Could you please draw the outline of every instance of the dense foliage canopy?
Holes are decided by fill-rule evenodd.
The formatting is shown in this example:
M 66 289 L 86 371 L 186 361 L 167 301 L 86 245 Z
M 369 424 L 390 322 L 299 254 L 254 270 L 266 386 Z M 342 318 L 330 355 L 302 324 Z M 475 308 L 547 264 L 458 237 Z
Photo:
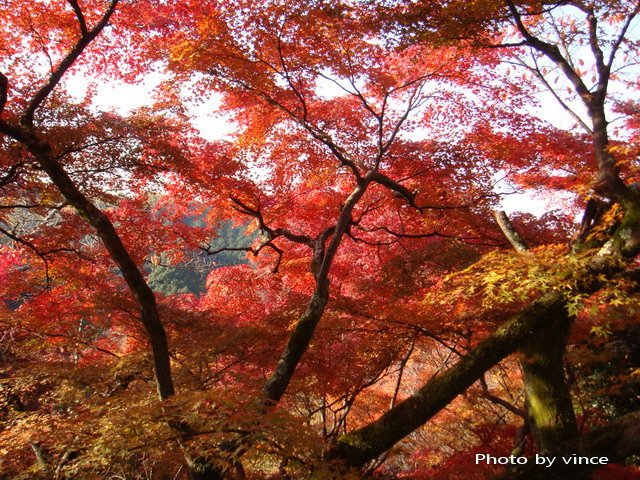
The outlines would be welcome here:
M 0 478 L 6 479 L 477 478 L 638 478 L 640 448 L 640 303 L 640 162 L 640 2 L 633 0 L 375 1 L 127 0 L 3 0 L 0 40 Z M 513 195 L 522 200 L 508 217 L 501 208 Z M 122 100 L 134 85 L 149 98 Z M 557 459 L 553 466 L 536 466 L 535 455 Z M 528 204 L 534 197 L 544 200 L 546 211 Z M 594 464 L 560 460 L 605 458 Z

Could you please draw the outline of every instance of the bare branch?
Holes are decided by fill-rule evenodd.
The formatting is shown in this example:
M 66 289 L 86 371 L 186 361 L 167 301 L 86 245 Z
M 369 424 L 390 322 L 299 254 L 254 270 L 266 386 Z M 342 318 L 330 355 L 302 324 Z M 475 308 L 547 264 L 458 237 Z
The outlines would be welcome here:
M 88 45 L 97 37 L 108 23 L 111 17 L 114 12 L 119 0 L 112 0 L 104 15 L 94 28 L 82 35 L 76 44 L 49 77 L 47 83 L 40 88 L 35 94 L 29 103 L 20 120 L 20 123 L 27 126 L 32 126 L 35 112 L 61 80 L 64 75 L 80 56 Z
M 383 246 L 387 246 L 392 245 L 399 242 L 398 240 L 386 241 L 372 241 L 361 238 L 354 235 L 350 228 L 344 233 L 352 240 L 357 243 L 361 243 L 366 245 L 378 247 Z
M 406 353 L 401 360 L 398 370 L 398 375 L 389 408 L 393 408 L 396 404 L 400 390 L 403 376 L 404 370 L 410 358 L 413 353 L 415 346 L 415 340 L 412 340 L 409 348 Z
M 637 2 L 635 8 L 627 18 L 618 36 L 612 46 L 610 52 L 609 58 L 606 66 L 609 71 L 612 67 L 615 56 L 623 41 L 629 28 L 631 23 L 634 19 L 640 12 L 640 2 Z
M 396 123 L 387 141 L 383 143 L 382 135 L 383 123 L 383 118 L 380 119 L 379 136 L 379 150 L 375 164 L 376 170 L 379 166 L 383 156 L 389 149 L 395 140 L 403 125 L 409 117 L 410 113 L 424 103 L 426 100 L 419 97 L 422 91 L 423 84 L 419 84 L 414 90 L 411 95 L 405 110 Z M 387 96 L 385 96 L 383 107 L 386 106 Z
M 244 251 L 252 253 L 255 256 L 257 256 L 263 248 L 268 247 L 275 251 L 278 255 L 276 262 L 273 269 L 272 268 L 272 273 L 278 273 L 284 251 L 275 245 L 270 241 L 268 241 L 255 248 L 251 247 L 223 247 L 216 249 L 211 249 L 211 246 L 207 245 L 199 248 L 204 251 L 209 255 L 215 255 L 224 252 L 237 252 Z
M 416 194 L 394 180 L 378 171 L 368 173 L 373 182 L 375 182 L 393 191 L 406 201 L 408 205 L 422 212 L 422 208 L 415 203 L 415 198 Z
M 48 466 L 40 444 L 36 442 L 32 442 L 28 444 L 30 445 L 34 453 L 38 467 L 44 474 L 48 474 Z
M 307 131 L 312 137 L 328 147 L 331 152 L 341 165 L 347 167 L 358 180 L 362 177 L 356 161 L 351 159 L 345 150 L 334 142 L 330 135 L 317 126 L 313 125 L 307 121 L 303 114 L 302 118 L 291 109 L 265 92 L 255 88 L 248 83 L 235 78 L 231 78 L 220 71 L 211 68 L 208 73 L 222 77 L 232 84 L 256 95 L 263 100 L 281 110 L 295 122 Z M 266 62 L 260 61 L 276 72 L 281 74 L 282 73 Z M 251 62 L 250 60 L 242 59 L 247 62 Z
M 277 37 L 277 45 L 278 57 L 283 70 L 282 74 L 295 95 L 298 99 L 302 108 L 303 114 L 302 118 L 302 122 L 306 124 L 308 115 L 308 110 L 305 98 L 299 90 L 295 85 L 292 78 L 286 63 L 285 57 L 284 57 L 282 41 L 281 34 L 284 29 L 286 22 L 285 20 Z
M 311 268 L 315 278 L 316 286 L 305 311 L 300 317 L 274 370 L 265 383 L 262 390 L 265 398 L 265 406 L 273 406 L 280 400 L 291 380 L 297 366 L 308 347 L 329 300 L 329 271 L 344 235 L 350 224 L 352 211 L 365 192 L 370 181 L 366 174 L 364 178 L 358 180 L 358 184 L 343 204 L 336 226 L 326 230 L 312 243 L 314 252 Z M 331 240 L 325 251 L 324 242 L 332 235 Z
M 70 340 L 76 343 L 113 357 L 120 359 L 121 356 L 110 350 L 98 346 L 75 335 L 56 333 L 42 332 L 19 325 L 18 324 L 17 328 L 30 334 L 35 335 L 40 337 L 57 338 L 61 338 Z
M 574 87 L 576 91 L 580 96 L 585 104 L 590 105 L 593 96 L 580 77 L 574 70 L 569 62 L 561 53 L 557 45 L 547 43 L 532 35 L 522 21 L 522 17 L 512 0 L 505 0 L 518 30 L 523 37 L 527 45 L 546 56 L 556 64 L 561 70 Z
M 236 210 L 242 213 L 257 218 L 259 228 L 267 234 L 270 240 L 272 240 L 280 236 L 282 236 L 293 242 L 303 244 L 313 248 L 313 240 L 311 237 L 301 234 L 297 234 L 283 228 L 272 229 L 271 227 L 266 224 L 260 210 L 249 206 L 238 198 L 230 194 L 230 198 L 235 205 Z
M 398 196 L 406 201 L 408 205 L 414 208 L 422 213 L 426 210 L 451 210 L 455 209 L 468 208 L 469 204 L 452 206 L 442 205 L 433 205 L 431 204 L 419 205 L 415 202 L 417 193 L 412 191 L 386 175 L 378 171 L 370 171 L 367 176 L 370 180 L 383 186 L 393 191 Z
M 528 414 L 526 410 L 517 407 L 505 400 L 492 394 L 489 390 L 486 381 L 484 374 L 478 379 L 483 393 L 483 397 L 491 402 L 501 406 L 510 412 L 526 420 L 528 418 Z
M 523 41 L 515 42 L 508 42 L 496 44 L 488 44 L 482 43 L 480 46 L 484 48 L 515 48 L 528 45 L 526 40 L 521 40 Z
M 592 135 L 593 131 L 592 128 L 588 126 L 586 122 L 560 97 L 556 91 L 547 80 L 538 67 L 537 63 L 534 58 L 536 64 L 535 69 L 523 62 L 517 64 L 530 70 L 540 80 L 547 90 L 554 98 L 561 107 L 588 133 Z
M 77 249 L 66 247 L 60 247 L 42 251 L 33 243 L 11 232 L 0 226 L 0 232 L 15 242 L 25 246 L 31 250 L 44 261 L 47 262 L 47 257 L 57 253 L 74 253 L 80 258 L 86 260 L 90 260 L 80 253 Z
M 595 60 L 596 70 L 600 74 L 599 83 L 601 83 L 604 79 L 603 75 L 606 77 L 608 70 L 604 62 L 604 54 L 599 44 L 597 31 L 598 25 L 597 18 L 596 18 L 593 5 L 592 5 L 587 14 L 587 19 L 589 34 L 589 44 Z

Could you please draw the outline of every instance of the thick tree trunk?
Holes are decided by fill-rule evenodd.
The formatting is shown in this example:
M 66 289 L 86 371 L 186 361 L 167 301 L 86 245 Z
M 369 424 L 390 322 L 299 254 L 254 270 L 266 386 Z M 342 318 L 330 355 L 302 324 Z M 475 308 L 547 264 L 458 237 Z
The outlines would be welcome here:
M 520 349 L 526 402 L 530 426 L 535 439 L 537 448 L 542 452 L 558 453 L 558 447 L 574 444 L 578 434 L 576 419 L 568 386 L 564 374 L 564 356 L 567 339 L 572 321 L 565 313 L 552 325 L 543 328 Z
M 343 461 L 352 466 L 359 467 L 381 454 L 426 422 L 478 379 L 485 372 L 504 358 L 518 349 L 541 328 L 552 328 L 566 317 L 564 298 L 559 292 L 553 292 L 545 295 L 500 327 L 488 338 L 484 340 L 454 366 L 427 383 L 413 395 L 396 406 L 371 424 L 342 436 L 328 453 L 328 457 Z
M 596 193 L 603 196 L 617 201 L 621 203 L 624 202 L 628 194 L 628 188 L 624 183 L 620 177 L 620 170 L 613 156 L 609 150 L 609 142 L 607 128 L 608 124 L 604 108 L 604 98 L 596 93 L 584 99 L 593 127 L 592 132 L 592 136 L 595 155 L 598 167 L 598 174 L 593 188 Z
M 377 420 L 366 426 L 342 436 L 328 452 L 328 457 L 358 468 L 378 456 L 426 422 L 467 388 L 487 370 L 516 350 L 524 349 L 528 356 L 529 396 L 539 403 L 533 415 L 543 439 L 543 444 L 551 445 L 554 438 L 568 439 L 570 443 L 559 448 L 565 451 L 576 450 L 575 426 L 570 399 L 560 366 L 570 322 L 565 307 L 563 296 L 558 292 L 549 292 L 502 326 L 464 357 L 454 366 L 424 385 L 418 392 L 389 411 Z M 584 279 L 581 289 L 582 293 L 593 293 L 603 286 L 599 276 L 612 274 L 621 268 L 620 264 L 606 247 L 590 263 L 590 275 Z M 635 232 L 639 228 L 635 207 L 626 211 L 621 225 L 610 240 L 621 248 L 613 251 L 629 256 L 637 254 L 640 249 L 640 243 L 635 241 Z M 544 399 L 545 394 L 552 395 L 551 399 Z M 634 431 L 636 436 L 639 432 L 630 428 L 626 432 Z M 549 411 L 555 412 L 549 416 Z
M 572 322 L 566 312 L 554 325 L 543 328 L 520 349 L 526 402 L 530 428 L 535 438 L 538 449 L 544 452 L 552 452 L 560 445 L 568 444 L 577 437 L 578 431 L 570 393 L 564 377 L 563 361 L 567 340 Z M 496 220 L 503 233 L 517 251 L 523 252 L 528 248 L 509 220 L 504 211 L 494 213 Z

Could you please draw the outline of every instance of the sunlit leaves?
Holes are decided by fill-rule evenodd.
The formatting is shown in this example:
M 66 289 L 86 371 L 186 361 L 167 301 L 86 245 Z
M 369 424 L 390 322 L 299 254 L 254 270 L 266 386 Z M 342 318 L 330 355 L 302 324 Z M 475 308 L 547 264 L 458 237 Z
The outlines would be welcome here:
M 603 363 L 622 358 L 638 313 L 637 286 L 629 272 L 614 279 L 589 270 L 591 252 L 572 254 L 566 246 L 576 229 L 570 222 L 597 169 L 589 131 L 562 130 L 535 117 L 540 98 L 534 79 L 543 82 L 565 102 L 579 99 L 560 69 L 525 49 L 477 48 L 520 39 L 501 2 L 170 1 L 122 2 L 103 34 L 72 67 L 70 74 L 90 76 L 86 91 L 76 93 L 68 76 L 50 93 L 34 118 L 34 131 L 83 194 L 105 212 L 131 258 L 154 288 L 160 273 L 182 268 L 188 277 L 198 256 L 227 248 L 243 261 L 220 267 L 216 253 L 197 271 L 200 289 L 168 288 L 157 296 L 159 314 L 166 331 L 178 395 L 161 405 L 154 399 L 152 365 L 136 299 L 93 228 L 69 205 L 16 133 L 0 138 L 0 225 L 4 231 L 0 255 L 1 451 L 8 458 L 2 468 L 16 475 L 39 475 L 30 443 L 37 444 L 49 464 L 57 465 L 68 450 L 75 455 L 63 464 L 63 474 L 77 479 L 90 474 L 133 476 L 150 469 L 175 477 L 184 462 L 183 451 L 213 458 L 222 442 L 242 436 L 250 450 L 241 460 L 251 475 L 330 476 L 322 459 L 323 443 L 370 421 L 452 365 L 507 317 L 548 291 L 562 291 L 575 324 L 569 350 L 590 393 L 579 397 L 605 410 L 600 392 L 610 396 L 637 377 L 637 368 L 625 363 L 621 371 L 604 370 Z M 386 472 L 404 475 L 481 475 L 468 459 L 479 448 L 508 453 L 517 419 L 507 418 L 476 385 L 424 430 L 390 453 Z M 4 2 L 0 69 L 9 79 L 9 99 L 1 120 L 15 123 L 31 97 L 81 37 L 83 27 L 70 2 Z M 327 271 L 327 308 L 280 406 L 267 414 L 258 394 L 319 285 L 318 270 L 341 220 L 347 224 Z M 514 1 L 530 31 L 569 50 L 573 72 L 593 90 L 599 78 L 585 47 L 588 40 L 583 18 L 564 2 Z M 567 212 L 514 215 L 514 224 L 532 248 L 524 253 L 498 251 L 507 245 L 491 216 L 504 186 L 566 193 Z M 119 114 L 96 109 L 96 86 L 104 79 L 132 82 L 158 77 L 153 104 Z M 626 180 L 637 178 L 638 105 L 623 98 L 610 104 L 626 118 L 606 151 L 616 157 Z M 509 362 L 486 374 L 489 388 L 522 408 L 517 367 Z M 603 47 L 610 48 L 630 2 L 594 2 L 603 24 L 596 29 Z M 227 118 L 234 126 L 209 143 L 194 130 L 193 103 L 220 109 L 206 118 Z M 621 217 L 616 206 L 591 231 L 585 240 L 603 244 Z M 614 69 L 633 67 L 637 40 L 622 41 Z M 99 20 L 105 2 L 81 1 L 88 26 Z M 221 222 L 238 226 L 246 234 L 220 235 Z M 363 193 L 351 210 L 345 210 L 352 192 Z M 637 89 L 637 81 L 616 71 L 627 87 Z M 590 283 L 602 284 L 596 295 L 582 291 Z M 601 383 L 589 370 L 603 370 Z

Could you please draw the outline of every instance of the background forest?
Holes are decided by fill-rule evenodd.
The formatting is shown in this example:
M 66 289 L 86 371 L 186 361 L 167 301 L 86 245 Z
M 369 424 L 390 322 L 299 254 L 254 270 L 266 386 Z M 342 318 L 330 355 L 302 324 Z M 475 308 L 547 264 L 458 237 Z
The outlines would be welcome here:
M 640 94 L 640 2 L 635 0 L 557 1 L 519 0 L 264 0 L 0 0 L 0 479 L 358 479 L 640 479 L 640 264 Z M 596 464 L 563 464 L 571 456 L 608 459 Z M 478 460 L 477 453 L 511 459 L 507 465 Z M 558 459 L 552 466 L 534 464 L 535 454 Z

